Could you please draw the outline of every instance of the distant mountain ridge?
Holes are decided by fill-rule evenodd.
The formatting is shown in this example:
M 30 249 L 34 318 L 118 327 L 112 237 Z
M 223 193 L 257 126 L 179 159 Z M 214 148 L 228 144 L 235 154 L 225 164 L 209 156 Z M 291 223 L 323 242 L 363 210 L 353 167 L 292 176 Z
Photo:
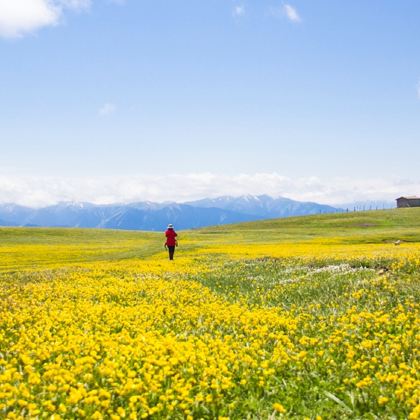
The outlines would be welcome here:
M 312 202 L 302 202 L 282 197 L 278 198 L 274 198 L 267 195 L 246 195 L 238 197 L 224 196 L 213 199 L 203 199 L 187 203 L 195 207 L 212 208 L 217 208 L 234 211 L 267 218 L 276 218 L 315 214 L 321 213 L 336 212 L 337 208 Z
M 183 203 L 156 203 L 147 201 L 127 204 L 96 205 L 91 203 L 75 202 L 66 202 L 38 209 L 12 204 L 0 204 L 0 225 L 7 226 L 79 227 L 84 228 L 106 228 L 132 230 L 145 230 L 154 231 L 164 229 L 168 223 L 173 223 L 177 229 L 186 229 L 203 227 L 213 225 L 228 224 L 274 218 L 336 212 L 340 210 L 330 206 L 308 202 L 301 202 L 285 198 L 275 198 L 265 195 L 254 196 L 248 195 L 237 197 L 227 196 L 210 199 L 205 199 Z

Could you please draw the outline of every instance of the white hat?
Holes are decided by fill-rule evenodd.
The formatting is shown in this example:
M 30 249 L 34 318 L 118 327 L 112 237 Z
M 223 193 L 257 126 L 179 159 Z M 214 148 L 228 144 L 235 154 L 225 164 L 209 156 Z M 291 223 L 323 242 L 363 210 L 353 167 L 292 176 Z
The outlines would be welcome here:
M 168 229 L 173 229 L 173 224 L 168 224 Z

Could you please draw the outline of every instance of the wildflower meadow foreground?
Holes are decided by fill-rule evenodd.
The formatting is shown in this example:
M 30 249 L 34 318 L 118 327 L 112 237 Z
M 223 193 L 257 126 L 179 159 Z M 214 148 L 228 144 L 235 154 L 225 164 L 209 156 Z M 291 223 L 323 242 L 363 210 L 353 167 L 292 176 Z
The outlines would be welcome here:
M 365 418 L 370 419 L 420 419 L 419 328 L 420 250 L 420 208 L 287 219 L 218 227 L 180 233 L 180 246 L 173 261 L 167 261 L 161 233 L 63 229 L 0 228 L 0 418 L 185 419 Z

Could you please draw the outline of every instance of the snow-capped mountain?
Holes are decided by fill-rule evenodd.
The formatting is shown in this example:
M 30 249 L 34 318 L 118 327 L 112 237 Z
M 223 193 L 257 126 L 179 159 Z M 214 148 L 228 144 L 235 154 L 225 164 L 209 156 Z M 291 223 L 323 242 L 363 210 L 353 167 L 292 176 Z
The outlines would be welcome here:
M 142 202 L 126 204 L 98 205 L 87 203 L 68 202 L 37 209 L 11 204 L 0 205 L 0 224 L 4 226 L 41 226 L 126 229 L 131 230 L 163 230 L 168 223 L 173 223 L 177 229 L 185 229 L 273 218 L 333 212 L 339 211 L 336 208 L 315 203 L 305 203 L 283 198 L 274 198 L 264 195 L 259 196 L 225 197 L 200 200 L 188 203 L 164 203 Z
M 296 216 L 305 215 L 336 212 L 336 208 L 326 205 L 310 202 L 301 202 L 282 197 L 278 198 L 274 198 L 267 195 L 246 195 L 237 197 L 227 196 L 210 199 L 205 199 L 187 203 L 196 207 L 210 208 L 214 207 L 258 216 L 266 218 L 272 218 Z

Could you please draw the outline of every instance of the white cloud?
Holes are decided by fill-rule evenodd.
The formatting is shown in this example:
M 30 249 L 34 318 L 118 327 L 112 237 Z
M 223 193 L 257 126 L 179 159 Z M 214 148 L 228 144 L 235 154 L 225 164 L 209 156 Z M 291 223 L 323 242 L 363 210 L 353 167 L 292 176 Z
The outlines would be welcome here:
M 393 200 L 402 195 L 420 195 L 420 180 L 388 179 L 362 179 L 338 178 L 325 180 L 315 177 L 290 178 L 276 173 L 267 173 L 228 175 L 209 173 L 194 173 L 192 174 L 176 174 L 159 176 L 143 175 L 136 176 L 82 177 L 49 177 L 0 175 L 0 203 L 12 202 L 35 207 L 52 204 L 62 201 L 83 201 L 103 204 L 121 202 L 133 202 L 146 200 L 157 201 L 176 201 L 180 202 L 207 197 L 215 197 L 223 195 L 266 194 L 276 197 L 283 196 L 298 200 L 332 204 L 348 203 L 356 201 L 375 200 Z
M 103 117 L 111 115 L 115 113 L 117 109 L 117 107 L 115 104 L 111 103 L 106 103 L 102 105 L 98 111 L 98 114 Z
M 284 12 L 287 18 L 291 21 L 295 23 L 299 23 L 301 22 L 301 18 L 296 9 L 292 6 L 288 4 L 284 4 L 283 9 Z
M 91 4 L 91 0 L 0 0 L 0 37 L 11 38 L 24 36 L 29 33 L 35 32 L 43 27 L 58 25 L 66 9 L 75 11 L 88 9 Z
M 246 12 L 245 7 L 244 5 L 237 5 L 233 8 L 233 12 L 232 13 L 234 17 L 239 17 L 244 16 Z
M 57 24 L 60 16 L 60 9 L 55 5 L 45 0 L 0 0 L 0 36 L 5 37 L 17 37 L 36 30 L 42 27 Z

